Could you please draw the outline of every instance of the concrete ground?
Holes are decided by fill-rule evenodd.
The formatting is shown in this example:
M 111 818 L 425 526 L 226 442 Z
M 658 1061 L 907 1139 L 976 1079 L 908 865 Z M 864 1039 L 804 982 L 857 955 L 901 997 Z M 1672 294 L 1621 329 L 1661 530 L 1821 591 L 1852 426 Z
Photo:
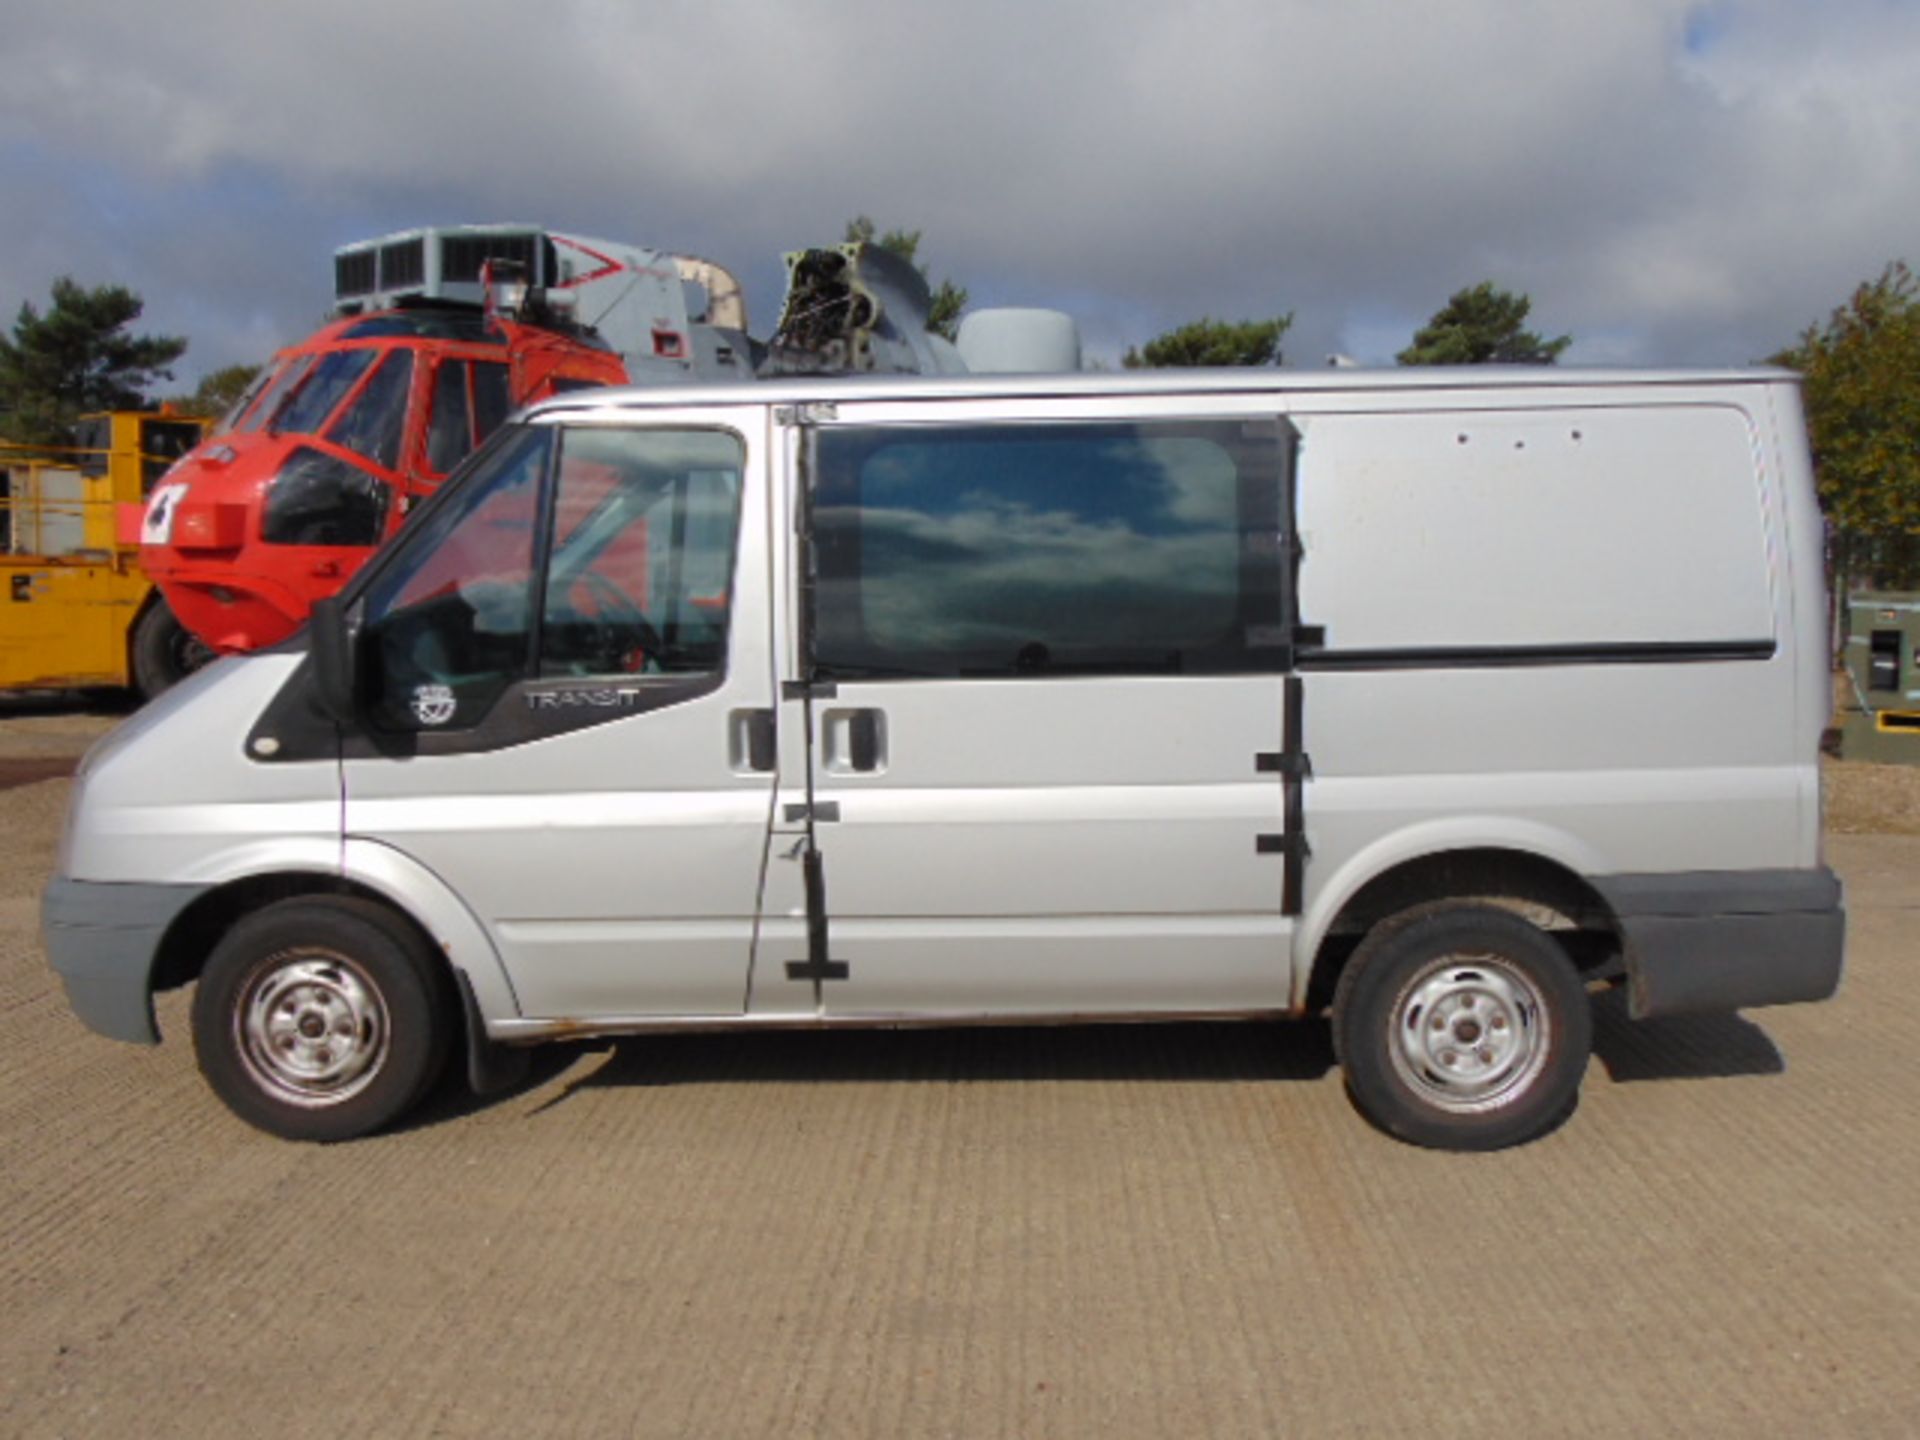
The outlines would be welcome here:
M 1605 1001 L 1582 1105 L 1560 1131 L 1518 1150 L 1478 1158 L 1419 1152 L 1375 1134 L 1347 1105 L 1322 1024 L 656 1038 L 545 1052 L 524 1089 L 482 1105 L 448 1091 L 402 1132 L 326 1150 L 268 1140 L 229 1117 L 198 1082 L 179 993 L 162 999 L 162 1048 L 131 1048 L 88 1035 L 70 1015 L 39 950 L 34 921 L 69 783 L 21 773 L 0 808 L 0 1435 L 928 1436 L 1910 1436 L 1920 1432 L 1920 1214 L 1920 836 L 1835 836 L 1853 919 L 1849 975 L 1834 1003 L 1637 1025 Z M 59 758 L 112 720 L 57 711 L 0 719 L 0 758 Z

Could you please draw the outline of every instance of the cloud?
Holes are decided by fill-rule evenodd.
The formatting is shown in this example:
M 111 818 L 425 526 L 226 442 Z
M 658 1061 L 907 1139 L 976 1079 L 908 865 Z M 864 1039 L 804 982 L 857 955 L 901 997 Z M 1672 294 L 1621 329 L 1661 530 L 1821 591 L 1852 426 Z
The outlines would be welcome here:
M 924 229 L 932 268 L 972 286 L 976 303 L 1059 303 L 1079 313 L 1096 354 L 1204 312 L 1238 318 L 1297 311 L 1286 349 L 1301 364 L 1338 347 L 1383 361 L 1452 290 L 1485 278 L 1533 294 L 1538 328 L 1577 336 L 1568 360 L 1739 363 L 1776 349 L 1920 235 L 1920 6 L 1893 0 L 1614 1 L 1606 5 L 1274 0 L 949 5 L 849 0 L 627 4 L 561 0 L 538 9 L 448 0 L 296 7 L 181 0 L 162 25 L 133 26 L 102 0 L 15 0 L 9 26 L 10 82 L 0 101 L 0 298 L 40 296 L 54 273 L 127 280 L 194 336 L 200 364 L 224 363 L 277 327 L 290 340 L 326 302 L 327 252 L 345 240 L 421 223 L 518 218 L 713 256 L 741 272 L 762 329 L 775 313 L 782 249 L 834 238 L 852 213 Z

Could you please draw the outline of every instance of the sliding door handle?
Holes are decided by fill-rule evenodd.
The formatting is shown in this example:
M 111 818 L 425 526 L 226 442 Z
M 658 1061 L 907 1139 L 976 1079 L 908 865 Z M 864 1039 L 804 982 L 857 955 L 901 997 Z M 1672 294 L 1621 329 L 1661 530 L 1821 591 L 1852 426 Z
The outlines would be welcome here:
M 835 774 L 875 773 L 884 769 L 886 762 L 886 726 L 884 712 L 874 708 L 825 710 L 821 716 L 825 770 Z

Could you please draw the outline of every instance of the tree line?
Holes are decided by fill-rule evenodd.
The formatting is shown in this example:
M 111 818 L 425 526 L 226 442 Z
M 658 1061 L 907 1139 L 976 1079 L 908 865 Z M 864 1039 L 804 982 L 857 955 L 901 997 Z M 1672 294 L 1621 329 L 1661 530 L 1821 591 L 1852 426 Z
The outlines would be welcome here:
M 1801 372 L 1820 501 L 1833 529 L 1836 573 L 1848 582 L 1903 588 L 1920 587 L 1920 281 L 1898 260 L 1768 360 Z M 66 276 L 55 281 L 47 310 L 23 302 L 9 335 L 0 335 L 0 438 L 21 446 L 70 446 L 77 420 L 84 412 L 146 407 L 188 347 L 184 337 L 131 333 L 144 308 L 140 297 L 122 285 L 87 287 Z M 1395 358 L 1400 365 L 1554 364 L 1573 341 L 1567 334 L 1546 338 L 1528 328 L 1531 298 L 1499 288 L 1490 279 L 1454 292 Z M 1280 365 L 1292 313 L 1233 322 L 1204 315 L 1127 349 L 1122 362 L 1127 368 Z M 219 415 L 242 394 L 259 367 L 238 364 L 207 374 L 192 392 L 166 397 L 182 413 Z M 923 232 L 880 228 L 863 214 L 848 222 L 844 238 L 892 249 L 928 275 L 919 257 Z M 927 327 L 952 339 L 970 297 L 965 286 L 928 276 L 933 303 Z

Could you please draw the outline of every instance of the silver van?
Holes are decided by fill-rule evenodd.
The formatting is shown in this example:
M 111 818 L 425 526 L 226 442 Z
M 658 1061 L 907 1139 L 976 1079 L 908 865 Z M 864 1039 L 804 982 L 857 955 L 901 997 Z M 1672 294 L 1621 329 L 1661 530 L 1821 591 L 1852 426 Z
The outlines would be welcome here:
M 522 1046 L 548 1039 L 686 1029 L 1329 1016 L 1352 1099 L 1377 1126 L 1418 1144 L 1479 1150 L 1550 1129 L 1570 1108 L 1590 1052 L 1590 992 L 1622 984 L 1635 1017 L 1824 999 L 1842 970 L 1841 888 L 1821 860 L 1818 743 L 1829 709 L 1821 530 L 1794 377 L 1780 373 L 1190 372 L 886 381 L 798 380 L 725 388 L 581 393 L 541 405 L 501 431 L 290 644 L 207 669 L 103 739 L 84 762 L 43 920 L 47 950 L 81 1019 L 109 1037 L 156 1043 L 152 993 L 194 981 L 193 1036 L 208 1083 L 245 1120 L 286 1138 L 342 1140 L 406 1112 L 457 1051 L 483 1088 Z

